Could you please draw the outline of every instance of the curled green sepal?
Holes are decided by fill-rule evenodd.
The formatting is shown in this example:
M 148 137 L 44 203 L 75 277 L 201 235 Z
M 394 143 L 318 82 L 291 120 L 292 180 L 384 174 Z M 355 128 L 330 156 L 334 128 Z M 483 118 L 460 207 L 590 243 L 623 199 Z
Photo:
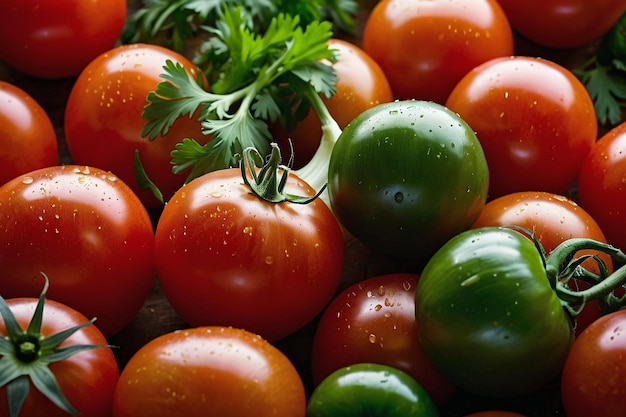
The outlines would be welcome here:
M 77 331 L 93 323 L 95 318 L 55 334 L 48 336 L 41 335 L 41 331 L 46 294 L 49 284 L 48 277 L 42 272 L 45 279 L 45 283 L 37 304 L 32 318 L 26 330 L 22 329 L 9 307 L 4 298 L 0 295 L 0 314 L 4 322 L 7 334 L 0 337 L 0 387 L 6 386 L 10 417 L 17 417 L 29 392 L 30 382 L 45 396 L 60 408 L 72 415 L 80 414 L 69 402 L 62 391 L 55 376 L 48 366 L 51 363 L 64 360 L 81 351 L 110 346 L 106 345 L 72 345 L 61 347 L 59 345 Z
M 325 186 L 320 189 L 314 196 L 300 196 L 287 193 L 284 191 L 290 170 L 289 166 L 281 165 L 281 156 L 280 149 L 276 143 L 271 143 L 271 152 L 265 164 L 263 164 L 263 158 L 257 149 L 253 147 L 249 147 L 243 150 L 240 166 L 244 183 L 249 187 L 254 194 L 266 201 L 274 203 L 279 203 L 285 201 L 300 204 L 307 204 L 311 202 L 321 194 L 324 190 Z

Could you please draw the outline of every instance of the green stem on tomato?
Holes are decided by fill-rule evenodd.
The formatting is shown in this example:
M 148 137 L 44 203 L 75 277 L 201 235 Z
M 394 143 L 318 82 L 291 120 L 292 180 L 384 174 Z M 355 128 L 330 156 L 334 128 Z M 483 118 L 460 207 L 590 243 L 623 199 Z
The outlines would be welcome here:
M 251 189 L 252 193 L 266 201 L 274 203 L 278 203 L 286 201 L 291 203 L 304 204 L 310 203 L 324 191 L 325 186 L 318 190 L 314 196 L 302 196 L 286 193 L 285 189 L 290 169 L 286 166 L 281 164 L 281 158 L 280 149 L 276 143 L 271 143 L 271 153 L 266 163 L 257 169 L 263 159 L 263 157 L 255 147 L 249 147 L 243 150 L 241 163 L 240 166 L 244 183 Z
M 563 242 L 550 253 L 546 261 L 546 271 L 548 278 L 564 307 L 575 316 L 588 301 L 605 299 L 605 305 L 615 307 L 615 301 L 609 298 L 615 289 L 626 284 L 626 265 L 621 267 L 610 274 L 601 260 L 597 260 L 601 270 L 601 275 L 592 274 L 581 265 L 586 258 L 573 258 L 579 250 L 595 250 L 609 255 L 620 264 L 626 263 L 626 254 L 614 246 L 594 240 L 585 238 L 573 238 Z M 573 290 L 567 286 L 567 278 L 564 283 L 562 279 L 564 275 L 583 278 L 591 287 L 580 290 Z M 568 272 L 564 274 L 564 268 Z

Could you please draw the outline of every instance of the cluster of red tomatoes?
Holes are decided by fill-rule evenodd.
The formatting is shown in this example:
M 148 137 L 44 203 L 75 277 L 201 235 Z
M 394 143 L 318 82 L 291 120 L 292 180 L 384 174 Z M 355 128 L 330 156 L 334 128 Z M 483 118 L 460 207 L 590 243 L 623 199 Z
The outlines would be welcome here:
M 128 12 L 125 0 L 75 1 L 43 4 L 34 0 L 10 0 L 0 16 L 0 92 L 0 292 L 24 332 L 15 331 L 2 305 L 0 361 L 25 360 L 25 370 L 0 386 L 0 414 L 67 416 L 66 402 L 86 416 L 308 416 L 393 415 L 502 417 L 566 412 L 567 417 L 623 415 L 626 342 L 622 334 L 626 316 L 619 312 L 604 315 L 600 305 L 591 301 L 577 314 L 567 361 L 548 387 L 550 400 L 522 397 L 486 399 L 461 386 L 423 350 L 416 327 L 416 293 L 422 267 L 445 242 L 463 230 L 514 225 L 529 229 L 548 253 L 570 238 L 587 238 L 625 248 L 626 200 L 626 124 L 599 130 L 591 96 L 569 68 L 592 54 L 594 42 L 611 28 L 626 8 L 626 2 L 605 0 L 584 6 L 577 2 L 553 8 L 546 1 L 482 0 L 370 2 L 359 39 L 333 39 L 329 45 L 338 51 L 336 95 L 323 100 L 343 131 L 331 160 L 329 179 L 330 207 L 319 199 L 307 204 L 273 204 L 255 197 L 243 183 L 241 169 L 225 169 L 182 186 L 185 177 L 171 173 L 170 153 L 184 137 L 207 142 L 196 119 L 179 118 L 166 135 L 151 142 L 141 136 L 146 95 L 157 87 L 166 59 L 181 63 L 193 75 L 197 69 L 188 57 L 152 43 L 115 46 Z M 41 382 L 41 364 L 59 352 L 46 347 L 38 357 L 22 351 L 92 317 L 98 321 L 78 330 L 58 346 L 98 345 L 48 365 L 58 381 L 26 391 L 23 404 L 12 393 L 24 391 L 22 375 Z M 278 124 L 270 127 L 284 153 L 294 148 L 295 168 L 305 165 L 320 144 L 320 122 L 312 112 L 290 132 Z M 150 340 L 127 331 L 153 292 L 176 313 L 177 332 L 146 330 Z M 599 277 L 619 270 L 622 262 L 599 250 L 584 250 L 584 266 Z M 136 181 L 136 155 L 168 201 L 165 207 Z M 50 280 L 42 323 L 29 326 L 43 283 L 42 273 Z M 314 195 L 316 190 L 292 174 L 284 191 L 300 195 Z M 391 114 L 399 112 L 423 120 L 418 131 Z M 48 98 L 57 82 L 66 89 L 63 97 Z M 479 153 L 471 153 L 463 140 L 480 142 Z M 404 139 L 408 136 L 431 139 L 418 146 Z M 419 175 L 407 178 L 405 168 L 422 167 Z M 130 336 L 142 342 L 130 348 L 122 346 Z M 107 339 L 120 344 L 123 355 L 108 347 Z M 441 135 L 462 138 L 438 143 Z M 376 147 L 373 160 L 361 156 Z M 386 138 L 366 136 L 375 129 Z M 413 398 L 399 395 L 403 389 L 413 392 Z M 292 359 L 305 356 L 300 368 Z M 64 110 L 51 116 L 48 107 Z

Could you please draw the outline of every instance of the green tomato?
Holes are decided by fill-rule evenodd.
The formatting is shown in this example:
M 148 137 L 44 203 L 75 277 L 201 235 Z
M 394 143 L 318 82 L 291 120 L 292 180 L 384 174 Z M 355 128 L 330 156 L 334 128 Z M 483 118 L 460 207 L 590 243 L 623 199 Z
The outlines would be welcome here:
M 310 398 L 307 408 L 306 417 L 438 417 L 438 412 L 436 406 L 421 385 L 405 372 L 389 366 L 370 363 L 361 363 L 341 368 L 328 376 L 316 387 Z
M 485 227 L 467 231 L 457 235 L 440 248 L 423 269 L 416 291 L 416 318 L 420 342 L 424 350 L 436 367 L 456 385 L 477 395 L 496 397 L 511 397 L 524 394 L 539 388 L 555 377 L 561 369 L 573 340 L 573 330 L 571 322 L 549 280 L 541 253 L 530 239 L 515 230 L 495 227 Z
M 424 101 L 407 100 L 381 104 L 365 111 L 348 124 L 337 140 L 330 158 L 328 188 L 329 198 L 332 208 L 340 222 L 352 235 L 377 252 L 397 258 L 425 260 L 451 237 L 468 228 L 479 215 L 486 201 L 488 186 L 488 168 L 482 148 L 473 130 L 457 115 L 439 104 Z

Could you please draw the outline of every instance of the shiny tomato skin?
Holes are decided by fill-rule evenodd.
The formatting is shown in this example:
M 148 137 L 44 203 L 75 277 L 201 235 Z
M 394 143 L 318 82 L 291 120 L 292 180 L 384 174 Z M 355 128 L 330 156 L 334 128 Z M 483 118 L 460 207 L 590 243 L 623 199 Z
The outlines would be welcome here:
M 476 132 L 487 158 L 490 174 L 489 197 L 492 199 L 508 193 L 531 190 L 565 194 L 576 180 L 582 164 L 597 138 L 598 129 L 593 103 L 584 85 L 567 69 L 551 61 L 533 57 L 517 56 L 491 60 L 473 69 L 457 84 L 446 102 L 446 106 L 461 116 Z
M 542 245 L 548 254 L 562 242 L 571 238 L 588 238 L 607 243 L 605 235 L 600 227 L 591 215 L 569 198 L 560 195 L 544 192 L 524 191 L 505 195 L 490 201 L 485 206 L 481 214 L 471 227 L 475 228 L 489 226 L 507 226 L 514 225 L 523 227 L 532 232 Z M 575 334 L 580 334 L 587 326 L 602 314 L 597 302 L 593 301 L 587 304 L 576 318 Z M 611 257 L 603 252 L 587 250 L 577 252 L 576 256 L 591 255 L 597 255 L 604 261 L 610 273 L 613 269 Z M 600 272 L 595 261 L 589 260 L 584 262 L 583 266 L 596 274 Z
M 68 147 L 74 162 L 109 170 L 122 179 L 140 198 L 146 206 L 155 207 L 162 206 L 150 191 L 141 190 L 137 184 L 133 165 L 135 149 L 139 150 L 139 157 L 150 179 L 157 185 L 167 201 L 184 182 L 186 176 L 173 174 L 170 154 L 175 145 L 187 137 L 194 138 L 200 143 L 206 143 L 209 139 L 201 133 L 201 126 L 198 121 L 185 117 L 178 118 L 166 136 L 157 136 L 153 142 L 140 136 L 145 123 L 141 116 L 147 102 L 146 97 L 149 92 L 155 90 L 159 82 L 164 81 L 160 76 L 167 59 L 180 63 L 192 74 L 196 74 L 196 67 L 185 57 L 161 46 L 144 44 L 131 44 L 117 47 L 98 56 L 81 72 L 70 93 L 66 107 L 64 125 Z
M 372 277 L 352 285 L 335 297 L 325 310 L 316 329 L 313 341 L 312 354 L 312 367 L 313 381 L 316 385 L 333 372 L 343 367 L 360 363 L 376 363 L 402 370 L 418 381 L 435 403 L 440 407 L 449 401 L 456 390 L 455 386 L 440 374 L 424 353 L 417 337 L 415 317 L 415 289 L 419 278 L 417 274 L 399 273 Z
M 472 68 L 495 57 L 508 56 L 514 54 L 513 33 L 507 18 L 496 0 L 421 0 L 415 1 L 393 0 L 383 0 L 378 2 L 369 15 L 363 30 L 363 48 L 380 66 L 390 82 L 395 98 L 430 100 L 443 104 L 456 83 Z
M 596 0 L 592 1 L 566 0 L 553 1 L 533 0 L 522 1 L 516 0 L 498 0 L 508 17 L 512 27 L 522 35 L 542 46 L 554 48 L 574 48 L 583 46 L 599 38 L 610 29 L 626 9 L 626 0 Z
M 7 82 L 0 81 L 0 186 L 21 174 L 40 168 L 57 164 L 59 158 L 57 136 L 50 118 L 40 104 L 21 88 Z
M 617 417 L 626 416 L 626 386 L 623 382 L 626 377 L 626 363 L 624 359 L 626 352 L 626 310 L 621 310 L 602 317 L 590 325 L 577 339 L 571 349 L 564 366 L 561 378 L 561 396 L 566 415 L 570 417 L 592 416 L 597 417 Z
M 176 312 L 190 325 L 225 325 L 243 328 L 256 333 L 271 341 L 282 338 L 303 327 L 322 311 L 337 289 L 343 268 L 344 250 L 343 236 L 338 223 L 327 205 L 319 198 L 307 204 L 269 203 L 254 195 L 243 182 L 240 168 L 230 168 L 211 172 L 193 180 L 181 188 L 166 205 L 159 219 L 156 230 L 155 249 L 157 272 L 165 295 Z M 296 176 L 290 174 L 285 191 L 298 195 L 314 195 L 312 188 Z
M 76 76 L 92 59 L 114 46 L 121 33 L 126 18 L 127 8 L 126 0 L 68 0 L 52 1 L 30 0 L 4 0 L 0 17 L 0 59 L 21 72 L 38 78 L 55 79 Z
M 113 402 L 113 417 L 239 417 L 243 416 L 274 417 L 304 417 L 306 404 L 303 382 L 293 365 L 283 353 L 259 336 L 242 329 L 210 326 L 177 331 L 157 337 L 138 350 L 123 369 Z
M 115 388 L 119 377 L 119 371 L 116 359 L 104 336 L 97 327 L 95 323 L 79 330 L 62 343 L 59 347 L 88 344 L 104 346 L 99 348 L 82 351 L 62 361 L 52 363 L 48 366 L 55 376 L 63 392 L 72 406 L 79 411 L 83 417 L 109 417 L 111 413 L 111 406 Z M 46 337 L 88 321 L 86 316 L 64 304 L 48 299 L 45 303 L 41 332 L 42 336 Z M 32 386 L 20 413 L 20 417 L 66 417 L 70 415 L 55 405 Z M 26 329 L 33 315 L 38 298 L 12 298 L 6 300 L 22 329 Z M 0 387 L 0 415 L 8 415 L 8 409 L 6 387 Z M 4 337 L 6 333 L 4 322 L 0 317 L 0 335 Z M 40 276 L 36 281 L 41 284 Z
M 624 232 L 624 224 L 626 224 L 626 190 L 624 183 L 626 176 L 626 122 L 613 128 L 597 141 L 582 166 L 578 180 L 578 192 L 581 206 L 592 215 L 604 232 L 609 242 L 622 249 L 626 248 L 626 236 Z
M 127 186 L 114 175 L 92 167 L 67 165 L 43 168 L 20 176 L 0 187 L 0 271 L 0 293 L 7 298 L 25 296 L 34 297 L 40 294 L 40 275 L 43 271 L 50 279 L 49 298 L 64 303 L 89 317 L 97 317 L 99 329 L 108 337 L 117 332 L 134 318 L 146 299 L 154 282 L 154 263 L 153 256 L 154 234 L 151 221 L 143 205 Z
M 337 61 L 332 66 L 338 77 L 336 85 L 336 92 L 331 98 L 321 97 L 330 113 L 342 129 L 351 121 L 362 112 L 378 104 L 393 101 L 393 95 L 388 81 L 382 70 L 376 62 L 358 46 L 350 42 L 334 38 L 329 41 L 329 46 L 337 51 Z M 296 169 L 304 165 L 311 159 L 318 147 L 322 133 L 320 121 L 314 111 L 310 110 L 307 116 L 296 125 L 294 129 L 290 130 L 277 123 L 272 126 L 272 131 L 275 141 L 280 145 L 282 155 L 290 155 L 289 139 L 291 139 L 294 152 L 294 162 L 293 167 Z

